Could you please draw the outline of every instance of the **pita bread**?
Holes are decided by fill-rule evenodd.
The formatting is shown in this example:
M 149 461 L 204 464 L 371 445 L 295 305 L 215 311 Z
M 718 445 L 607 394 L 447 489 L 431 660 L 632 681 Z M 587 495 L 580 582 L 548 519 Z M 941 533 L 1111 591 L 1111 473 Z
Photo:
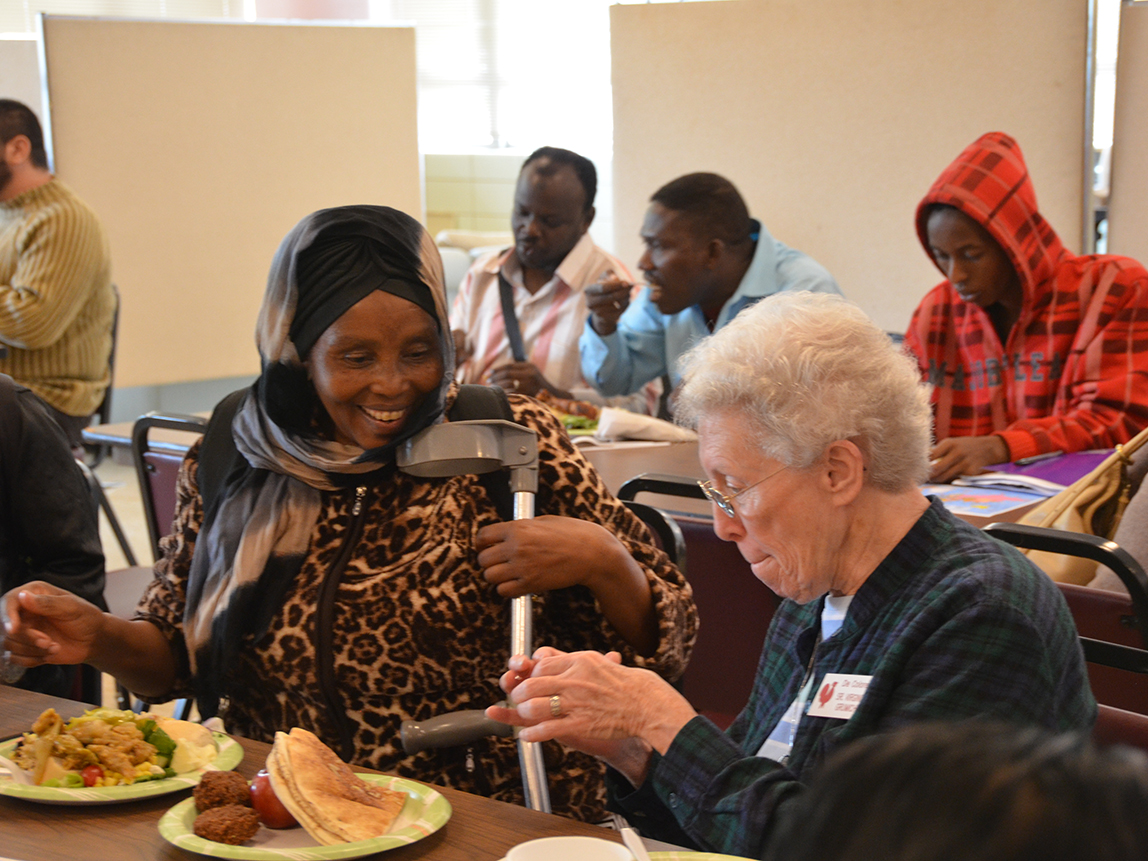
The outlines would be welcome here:
M 294 727 L 289 734 L 278 732 L 266 763 L 272 786 L 278 798 L 315 840 L 324 845 L 333 845 L 374 838 L 386 834 L 404 806 L 408 795 L 367 783 L 360 778 L 311 732 Z

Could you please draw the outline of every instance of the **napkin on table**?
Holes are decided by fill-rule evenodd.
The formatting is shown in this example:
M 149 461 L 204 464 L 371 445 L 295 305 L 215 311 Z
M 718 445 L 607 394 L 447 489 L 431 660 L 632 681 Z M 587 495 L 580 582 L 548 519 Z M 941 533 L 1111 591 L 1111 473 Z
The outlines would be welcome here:
M 694 432 L 657 418 L 610 407 L 602 408 L 598 421 L 598 426 L 595 437 L 605 440 L 639 440 L 676 442 L 697 440 L 697 436 Z

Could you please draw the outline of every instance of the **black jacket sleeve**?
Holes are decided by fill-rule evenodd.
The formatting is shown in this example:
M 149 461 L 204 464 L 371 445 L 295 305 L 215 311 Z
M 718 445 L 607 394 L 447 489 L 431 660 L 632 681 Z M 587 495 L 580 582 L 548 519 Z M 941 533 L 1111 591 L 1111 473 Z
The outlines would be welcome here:
M 105 562 L 98 533 L 98 516 L 86 480 L 75 461 L 63 432 L 35 394 L 0 374 L 0 594 L 32 580 L 43 580 L 73 593 L 104 609 Z

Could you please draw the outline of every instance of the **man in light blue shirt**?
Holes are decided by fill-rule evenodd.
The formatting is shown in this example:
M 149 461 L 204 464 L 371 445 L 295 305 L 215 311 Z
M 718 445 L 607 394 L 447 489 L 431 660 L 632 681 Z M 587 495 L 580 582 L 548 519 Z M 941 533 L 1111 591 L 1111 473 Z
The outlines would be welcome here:
M 748 306 L 781 290 L 841 293 L 833 277 L 812 258 L 773 239 L 760 223 L 751 218 L 739 192 L 728 180 L 715 174 L 693 173 L 674 180 L 654 193 L 640 230 L 645 250 L 638 264 L 648 284 L 631 306 L 629 299 L 631 285 L 613 276 L 585 289 L 589 315 L 579 342 L 583 375 L 603 395 L 628 395 L 652 380 L 668 374 L 672 387 L 679 385 L 678 358 L 696 342 L 718 330 Z

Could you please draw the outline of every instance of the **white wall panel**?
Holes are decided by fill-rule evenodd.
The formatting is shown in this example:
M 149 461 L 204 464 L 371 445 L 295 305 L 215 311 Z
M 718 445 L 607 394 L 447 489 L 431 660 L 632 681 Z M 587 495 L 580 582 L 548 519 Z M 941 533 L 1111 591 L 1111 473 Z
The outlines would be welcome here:
M 230 377 L 259 371 L 253 332 L 270 262 L 281 238 L 301 217 L 318 208 L 355 203 L 388 204 L 421 218 L 420 168 L 417 149 L 414 32 L 410 27 L 168 22 L 112 19 L 49 17 L 45 23 L 47 78 L 57 174 L 94 208 L 109 230 L 115 278 L 123 297 L 116 386 L 135 386 Z
M 1084 151 L 1084 83 L 1087 3 L 1082 0 L 815 0 L 736 0 L 725 2 L 614 6 L 612 12 L 617 252 L 631 265 L 640 253 L 637 233 L 649 194 L 666 181 L 693 170 L 723 173 L 739 187 L 753 212 L 779 240 L 812 254 L 836 276 L 844 291 L 886 329 L 903 331 L 918 300 L 940 277 L 917 242 L 913 221 L 914 208 L 938 173 L 969 143 L 985 131 L 1004 130 L 1017 138 L 1026 156 L 1043 212 L 1071 248 L 1080 249 Z

